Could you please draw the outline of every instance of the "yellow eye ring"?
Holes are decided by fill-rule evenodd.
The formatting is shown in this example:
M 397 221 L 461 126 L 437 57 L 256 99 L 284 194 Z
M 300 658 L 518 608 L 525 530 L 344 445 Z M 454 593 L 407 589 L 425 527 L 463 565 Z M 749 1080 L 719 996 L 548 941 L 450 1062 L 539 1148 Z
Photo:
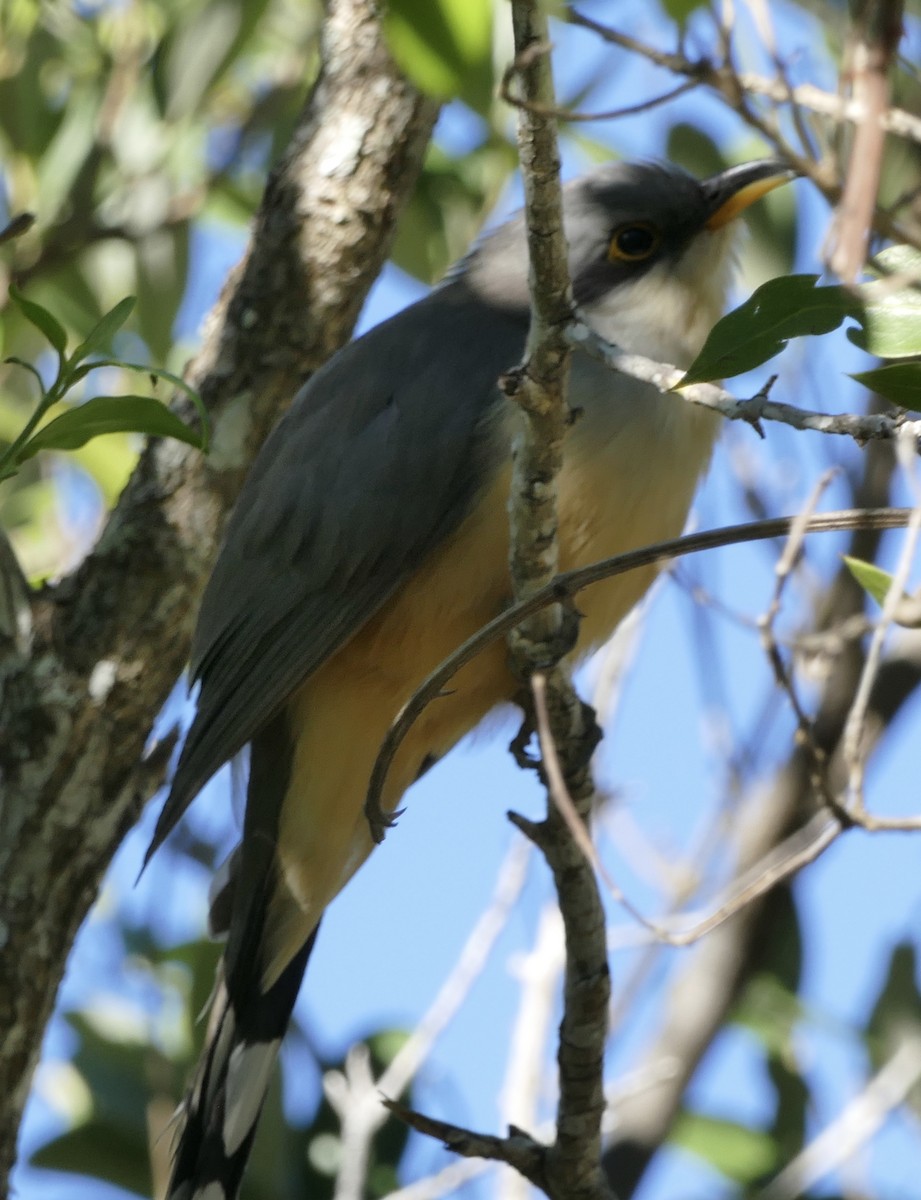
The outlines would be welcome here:
M 611 236 L 608 252 L 609 262 L 639 262 L 648 258 L 660 248 L 662 238 L 656 227 L 649 223 L 641 221 L 626 223 L 618 227 Z

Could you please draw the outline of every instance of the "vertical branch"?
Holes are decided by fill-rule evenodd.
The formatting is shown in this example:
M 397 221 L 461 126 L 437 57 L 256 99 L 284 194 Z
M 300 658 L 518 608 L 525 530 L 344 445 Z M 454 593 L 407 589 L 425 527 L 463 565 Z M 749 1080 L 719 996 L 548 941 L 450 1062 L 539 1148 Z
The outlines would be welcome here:
M 518 110 L 518 140 L 524 186 L 530 263 L 531 320 L 523 365 L 508 377 L 507 392 L 521 407 L 521 419 L 513 442 L 513 474 L 510 500 L 511 570 L 516 599 L 526 599 L 555 576 L 558 568 L 557 478 L 561 465 L 568 414 L 566 395 L 569 355 L 564 329 L 573 309 L 563 228 L 559 153 L 553 119 L 543 114 L 555 107 L 546 19 L 535 2 L 519 0 L 512 5 L 516 58 L 524 102 Z M 525 621 L 511 637 L 511 647 L 524 676 L 541 665 L 537 642 L 554 640 L 560 633 L 563 617 L 557 605 Z
M 520 154 L 525 187 L 530 263 L 531 321 L 523 363 L 503 379 L 504 390 L 522 410 L 512 449 L 514 461 L 510 502 L 510 565 L 516 601 L 527 600 L 553 582 L 558 570 L 557 482 L 569 418 L 565 392 L 569 360 L 566 332 L 573 310 L 563 225 L 558 152 L 552 114 L 555 110 L 546 19 L 537 0 L 512 0 L 516 58 L 509 75 L 518 74 L 522 93 L 519 123 Z M 405 1109 L 391 1101 L 384 1102 L 415 1129 L 440 1139 L 455 1153 L 505 1161 L 554 1200 L 611 1200 L 612 1195 L 601 1168 L 601 1122 L 604 1110 L 603 1061 L 610 987 L 606 950 L 604 913 L 592 865 L 571 835 L 551 797 L 546 821 L 536 825 L 514 814 L 510 818 L 543 852 L 552 871 L 565 931 L 566 956 L 563 1015 L 558 1048 L 559 1094 L 555 1142 L 548 1147 L 514 1125 L 505 1138 L 480 1134 Z M 579 700 L 560 662 L 575 643 L 559 604 L 530 613 L 508 636 L 513 667 L 523 685 L 521 699 L 527 713 L 538 715 L 544 777 L 552 781 L 551 792 L 567 795 L 585 823 L 593 794 L 589 764 L 597 739 L 593 712 Z M 371 810 L 380 760 L 372 777 Z
M 859 110 L 844 189 L 830 233 L 826 256 L 829 267 L 847 284 L 853 284 L 865 261 L 869 232 L 874 214 L 883 158 L 885 135 L 882 119 L 889 106 L 889 74 L 902 33 L 904 0 L 860 0 L 855 15 L 855 30 L 850 51 L 851 95 Z
M 513 0 L 512 8 L 516 58 L 523 102 L 519 110 L 519 145 L 524 183 L 530 262 L 531 320 L 523 365 L 509 379 L 509 391 L 521 406 L 521 420 L 513 445 L 514 461 L 510 502 L 511 570 L 516 600 L 524 600 L 551 581 L 558 568 L 557 482 L 569 416 L 566 394 L 570 353 L 564 331 L 573 312 L 559 179 L 559 156 L 552 114 L 555 110 L 547 21 L 536 0 Z M 602 1066 L 610 986 L 606 953 L 604 916 L 594 872 L 550 800 L 547 820 L 538 827 L 515 821 L 542 848 L 553 873 L 565 929 L 567 955 L 558 1059 L 560 1092 L 556 1140 L 544 1158 L 544 1188 L 551 1196 L 602 1197 L 610 1194 L 600 1168 L 600 1128 L 604 1105 Z M 541 745 L 546 771 L 548 751 L 560 760 L 561 783 L 586 819 L 594 792 L 588 763 L 596 742 L 594 716 L 580 701 L 559 662 L 571 645 L 562 608 L 555 605 L 521 624 L 508 639 L 514 665 L 522 681 L 542 682 L 535 696 L 541 709 Z

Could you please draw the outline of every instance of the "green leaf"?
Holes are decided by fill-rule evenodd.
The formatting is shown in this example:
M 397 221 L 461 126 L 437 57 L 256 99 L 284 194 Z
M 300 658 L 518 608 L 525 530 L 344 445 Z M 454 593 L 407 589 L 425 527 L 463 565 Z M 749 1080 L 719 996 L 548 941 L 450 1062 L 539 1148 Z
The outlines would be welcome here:
M 451 157 L 435 144 L 429 148 L 424 168 L 410 201 L 405 218 L 400 224 L 393 250 L 393 259 L 401 269 L 430 284 L 442 276 L 449 264 L 460 257 L 479 233 L 486 215 L 498 198 L 502 188 L 517 165 L 517 152 L 502 139 L 490 140 L 459 158 Z
M 135 317 L 137 330 L 149 348 L 155 361 L 166 359 L 174 342 L 174 330 L 176 315 L 189 281 L 189 256 L 190 222 L 182 221 L 168 230 L 161 230 L 139 239 L 135 247 L 137 306 Z
M 811 1096 L 805 1079 L 792 1053 L 784 1057 L 771 1056 L 768 1061 L 768 1072 L 776 1094 L 776 1109 L 771 1131 L 781 1162 L 788 1162 L 800 1153 L 806 1141 L 807 1125 Z
M 843 561 L 860 586 L 882 607 L 892 583 L 892 576 L 873 564 L 850 556 L 844 555 Z
M 143 367 L 137 364 L 125 363 L 120 364 L 127 369 L 144 371 L 154 379 L 163 379 L 170 383 L 179 390 L 185 393 L 194 404 L 201 422 L 201 429 L 195 441 L 190 443 L 200 447 L 203 453 L 208 454 L 210 443 L 210 419 L 199 392 L 179 376 L 163 368 L 153 367 Z
M 801 980 L 803 961 L 803 941 L 799 915 L 793 894 L 789 888 L 782 886 L 774 888 L 761 907 L 761 912 L 758 919 L 761 933 L 753 950 L 752 974 L 762 973 L 775 989 L 774 1004 L 789 1014 L 791 1003 L 795 1007 Z
M 662 6 L 666 14 L 673 20 L 684 26 L 695 11 L 705 6 L 705 0 L 661 0 Z
M 921 354 L 921 287 L 917 282 L 893 289 L 893 279 L 884 277 L 877 282 L 863 286 L 860 290 L 864 311 L 861 321 L 862 328 L 848 330 L 848 337 L 861 348 L 882 358 L 902 358 Z M 916 279 L 921 271 L 921 255 L 909 247 L 895 246 L 881 253 L 874 262 L 885 267 L 890 276 L 909 273 Z
M 877 1042 L 871 1049 L 874 1063 L 879 1067 L 891 1055 L 906 1035 L 917 1037 L 921 1029 L 921 992 L 918 985 L 918 957 L 916 947 L 909 941 L 902 941 L 893 948 L 887 975 L 867 1023 L 867 1034 Z
M 699 178 L 703 178 L 718 173 L 728 165 L 715 140 L 699 128 L 689 123 L 678 122 L 669 129 L 667 145 L 667 157 Z
M 461 96 L 479 111 L 488 108 L 491 98 L 491 47 L 493 14 L 491 0 L 392 0 L 385 10 L 384 26 L 389 45 L 397 64 L 422 91 L 441 99 Z
M 876 254 L 868 264 L 868 271 L 880 279 L 886 279 L 898 275 L 909 275 L 913 277 L 916 284 L 921 276 L 921 252 L 914 247 L 906 244 L 897 244 L 886 248 Z
M 87 78 L 82 80 L 72 79 L 68 91 L 67 102 L 61 113 L 61 119 L 49 140 L 45 143 L 35 163 L 36 177 L 36 194 L 41 197 L 42 224 L 54 228 L 62 218 L 62 210 L 79 199 L 74 192 L 81 184 L 80 173 L 87 170 L 87 163 L 97 144 L 99 117 L 105 91 L 98 86 L 98 82 Z M 94 168 L 90 167 L 87 174 L 92 175 Z
M 63 327 L 54 315 L 42 306 L 31 300 L 27 300 L 15 286 L 11 285 L 9 289 L 9 294 L 26 319 L 44 335 L 63 361 L 66 350 L 67 335 Z
M 174 119 L 192 114 L 199 107 L 208 88 L 216 80 L 224 63 L 229 57 L 240 32 L 243 6 L 226 0 L 214 0 L 171 31 L 171 40 L 166 42 L 165 61 L 168 96 L 167 114 Z
M 149 1076 L 158 1053 L 144 1038 L 146 1032 L 142 1017 L 127 1004 L 122 1011 L 116 1007 L 108 1011 L 97 1012 L 90 1009 L 66 1014 L 67 1022 L 79 1036 L 80 1044 L 72 1063 L 84 1079 L 93 1096 L 93 1117 L 98 1120 L 116 1123 L 123 1128 L 144 1131 L 151 1086 Z
M 918 984 L 918 956 L 916 947 L 909 941 L 901 941 L 893 949 L 887 974 L 866 1026 L 867 1044 L 872 1064 L 877 1071 L 908 1041 L 917 1042 L 921 1036 L 921 991 Z M 916 1085 L 907 1098 L 915 1113 L 921 1112 L 921 1086 Z
M 720 1174 L 745 1186 L 760 1179 L 778 1165 L 778 1149 L 769 1134 L 734 1122 L 683 1110 L 675 1124 L 668 1141 L 689 1151 L 713 1166 Z
M 847 317 L 860 317 L 861 305 L 847 289 L 833 286 L 816 287 L 817 275 L 792 275 L 768 281 L 754 292 L 748 301 L 720 320 L 712 329 L 701 352 L 677 386 L 731 377 L 756 368 L 780 352 L 790 338 L 827 333 L 839 327 Z
M 14 364 L 31 373 L 37 381 L 40 393 L 43 397 L 45 393 L 44 383 L 40 373 L 34 365 L 16 356 L 9 356 L 3 360 L 6 363 Z
M 163 379 L 188 396 L 195 406 L 202 426 L 197 439 L 193 444 L 199 446 L 203 452 L 208 453 L 210 438 L 210 420 L 206 409 L 199 393 L 182 378 L 163 368 L 142 364 L 107 358 L 100 358 L 75 368 L 70 374 L 71 383 L 77 382 L 94 370 L 110 367 L 142 373 L 153 380 Z
M 804 1018 L 804 1010 L 798 996 L 773 975 L 758 967 L 758 972 L 750 981 L 732 1011 L 730 1019 L 748 1030 L 763 1046 L 769 1055 L 777 1057 L 787 1054 L 791 1050 L 796 1025 Z
M 117 432 L 132 432 L 154 436 L 170 437 L 200 448 L 200 436 L 161 403 L 153 398 L 133 395 L 116 397 L 108 396 L 94 398 L 65 412 L 41 428 L 22 449 L 19 456 L 20 462 L 41 450 L 72 450 L 103 434 Z
M 38 1149 L 31 1158 L 31 1166 L 69 1172 L 100 1179 L 140 1196 L 150 1195 L 151 1181 L 148 1140 L 143 1126 L 133 1130 L 114 1124 L 94 1120 L 67 1132 Z
M 75 350 L 68 361 L 74 366 L 93 355 L 110 348 L 111 340 L 130 315 L 135 305 L 135 297 L 126 297 L 117 304 L 99 320 L 81 344 Z
M 872 564 L 844 555 L 845 563 L 858 582 L 877 602 L 882 607 L 885 602 L 893 577 Z M 909 596 L 903 592 L 892 614 L 893 621 L 902 628 L 916 629 L 921 628 L 921 591 Z
M 406 1044 L 411 1034 L 405 1029 L 399 1028 L 390 1028 L 381 1030 L 368 1036 L 366 1041 L 371 1052 L 376 1075 L 380 1073 L 390 1065 L 393 1060 Z
M 852 374 L 852 378 L 900 407 L 921 412 L 921 362 L 891 364 L 871 370 Z

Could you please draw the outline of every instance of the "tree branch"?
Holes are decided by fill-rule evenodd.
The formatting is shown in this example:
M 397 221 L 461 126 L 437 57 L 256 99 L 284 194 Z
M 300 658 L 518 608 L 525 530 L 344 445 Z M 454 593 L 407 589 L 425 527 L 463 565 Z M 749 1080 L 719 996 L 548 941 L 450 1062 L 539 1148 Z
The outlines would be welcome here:
M 436 113 L 398 74 L 386 50 L 373 0 L 331 0 L 324 28 L 321 74 L 285 155 L 270 177 L 246 259 L 232 275 L 208 323 L 204 345 L 189 371 L 212 416 L 214 449 L 207 461 L 174 442 L 151 441 L 94 551 L 72 576 L 40 593 L 31 603 L 35 635 L 32 653 L 6 652 L 0 665 L 3 710 L 0 755 L 4 792 L 0 823 L 0 924 L 5 942 L 0 960 L 0 1085 L 6 1119 L 0 1124 L 0 1195 L 14 1155 L 16 1129 L 44 1029 L 73 937 L 95 896 L 101 875 L 151 789 L 151 763 L 142 759 L 151 724 L 185 664 L 195 609 L 230 507 L 257 447 L 302 381 L 346 339 L 368 288 L 387 255 L 399 209 L 413 186 Z M 154 779 L 160 782 L 165 764 L 157 755 Z
M 654 1085 L 622 1102 L 613 1113 L 615 1133 L 604 1159 L 608 1176 L 621 1200 L 629 1200 L 652 1158 L 667 1135 L 695 1069 L 759 959 L 759 945 L 770 926 L 771 896 L 752 904 L 701 942 L 671 982 L 658 1029 L 634 1074 L 655 1080 Z M 813 792 L 813 755 L 804 745 L 796 744 L 769 787 L 748 796 L 748 813 L 733 821 L 739 831 L 735 857 L 738 870 L 755 869 L 805 819 L 819 820 Z M 854 691 L 862 669 L 863 653 L 858 642 L 845 642 L 834 655 L 814 720 L 814 736 L 832 774 L 843 780 L 845 771 L 840 762 L 842 739 Z M 885 664 L 877 676 L 870 706 L 877 738 L 921 685 L 921 662 L 896 660 Z M 864 594 L 844 565 L 815 606 L 817 631 L 831 632 L 864 610 Z M 863 475 L 854 490 L 855 505 L 882 505 L 888 500 L 893 460 L 891 448 L 876 442 L 865 457 Z M 881 534 L 869 526 L 855 529 L 848 552 L 854 556 L 872 560 Z M 657 1069 L 667 1061 L 670 1071 Z
M 752 96 L 762 96 L 777 104 L 801 105 L 826 114 L 835 120 L 859 123 L 864 119 L 865 106 L 856 98 L 830 97 L 818 89 L 807 86 L 790 90 L 783 80 L 766 80 L 756 75 L 736 70 L 727 52 L 719 63 L 706 58 L 692 59 L 681 53 L 664 52 L 636 38 L 595 21 L 570 5 L 566 12 L 571 23 L 591 31 L 603 40 L 627 50 L 666 70 L 709 88 L 750 127 L 756 130 L 795 168 L 814 183 L 831 204 L 839 204 L 843 191 L 843 185 L 830 159 L 815 162 L 810 146 L 797 147 L 784 137 L 774 111 L 762 112 L 751 103 Z M 884 210 L 876 208 L 873 214 L 873 229 L 894 241 L 921 246 L 921 230 L 915 221 L 910 224 L 897 222 Z M 912 141 L 921 142 L 921 121 L 915 116 L 902 110 L 886 110 L 876 113 L 876 120 L 887 130 Z
M 572 600 L 582 589 L 608 578 L 661 561 L 743 542 L 767 540 L 788 535 L 796 517 L 780 517 L 686 535 L 633 551 L 561 574 L 529 599 L 515 604 L 501 613 L 465 642 L 425 679 L 394 720 L 381 746 L 370 779 L 366 810 L 372 823 L 392 761 L 399 747 L 422 712 L 440 693 L 460 669 L 494 642 L 503 637 L 525 617 L 545 606 Z M 877 530 L 906 527 L 911 515 L 911 509 L 880 508 L 845 510 L 820 514 L 810 519 L 807 530 L 812 533 L 858 529 Z
M 673 394 L 675 398 L 718 412 L 727 419 L 746 421 L 761 434 L 760 421 L 765 420 L 780 423 L 795 429 L 849 437 L 861 445 L 873 440 L 893 440 L 904 430 L 914 434 L 916 447 L 921 448 L 921 420 L 911 419 L 905 411 L 866 413 L 820 413 L 769 399 L 767 386 L 753 398 L 738 399 L 725 389 L 713 383 L 692 384 L 675 391 L 686 372 L 671 365 L 657 362 L 639 355 L 625 353 L 596 334 L 584 321 L 576 319 L 567 327 L 567 336 L 573 344 L 613 370 L 654 385 L 662 392 Z
M 849 49 L 848 84 L 859 113 L 844 186 L 828 236 L 826 259 L 829 266 L 846 284 L 853 285 L 865 262 L 869 233 L 875 209 L 883 163 L 885 136 L 882 118 L 888 108 L 890 95 L 889 76 L 903 32 L 903 0 L 862 0 L 855 6 L 854 31 Z
M 558 570 L 557 482 L 569 420 L 566 392 L 570 349 L 564 333 L 573 309 L 563 225 L 558 152 L 553 121 L 537 109 L 553 110 L 554 102 L 546 18 L 536 0 L 512 0 L 516 69 L 526 104 L 519 109 L 519 139 L 530 262 L 531 319 L 523 363 L 501 380 L 505 393 L 519 404 L 521 417 L 512 443 L 513 467 L 510 500 L 510 564 L 514 596 L 521 602 L 547 590 Z M 418 1114 L 401 1113 L 415 1128 L 444 1140 L 457 1153 L 491 1158 L 510 1164 L 556 1200 L 608 1200 L 610 1194 L 600 1168 L 604 1038 L 609 991 L 603 912 L 594 873 L 552 803 L 541 826 L 511 818 L 542 850 L 553 872 L 566 932 L 567 957 L 563 1015 L 558 1056 L 560 1089 L 555 1142 L 546 1147 L 521 1130 L 511 1130 L 507 1138 L 480 1135 Z M 530 710 L 530 682 L 538 671 L 546 681 L 540 692 L 544 749 L 552 745 L 566 789 L 584 818 L 594 795 L 589 763 L 596 741 L 593 714 L 579 699 L 560 662 L 573 645 L 562 608 L 552 602 L 523 612 L 507 632 L 513 671 L 521 682 L 526 711 Z M 372 783 L 366 811 L 374 829 L 375 790 Z

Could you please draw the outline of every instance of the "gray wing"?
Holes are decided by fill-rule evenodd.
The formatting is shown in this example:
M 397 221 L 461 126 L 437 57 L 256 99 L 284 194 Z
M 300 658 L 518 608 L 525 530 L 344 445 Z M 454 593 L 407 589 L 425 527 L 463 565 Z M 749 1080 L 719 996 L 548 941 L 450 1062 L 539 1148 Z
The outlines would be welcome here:
M 498 376 L 522 358 L 528 314 L 485 304 L 458 279 L 349 345 L 309 381 L 264 446 L 242 490 L 202 603 L 192 651 L 192 674 L 202 680 L 198 708 L 148 855 L 160 844 L 205 781 L 251 739 L 295 688 L 366 622 L 436 545 L 458 525 L 505 450 L 499 439 L 501 401 L 495 385 Z

